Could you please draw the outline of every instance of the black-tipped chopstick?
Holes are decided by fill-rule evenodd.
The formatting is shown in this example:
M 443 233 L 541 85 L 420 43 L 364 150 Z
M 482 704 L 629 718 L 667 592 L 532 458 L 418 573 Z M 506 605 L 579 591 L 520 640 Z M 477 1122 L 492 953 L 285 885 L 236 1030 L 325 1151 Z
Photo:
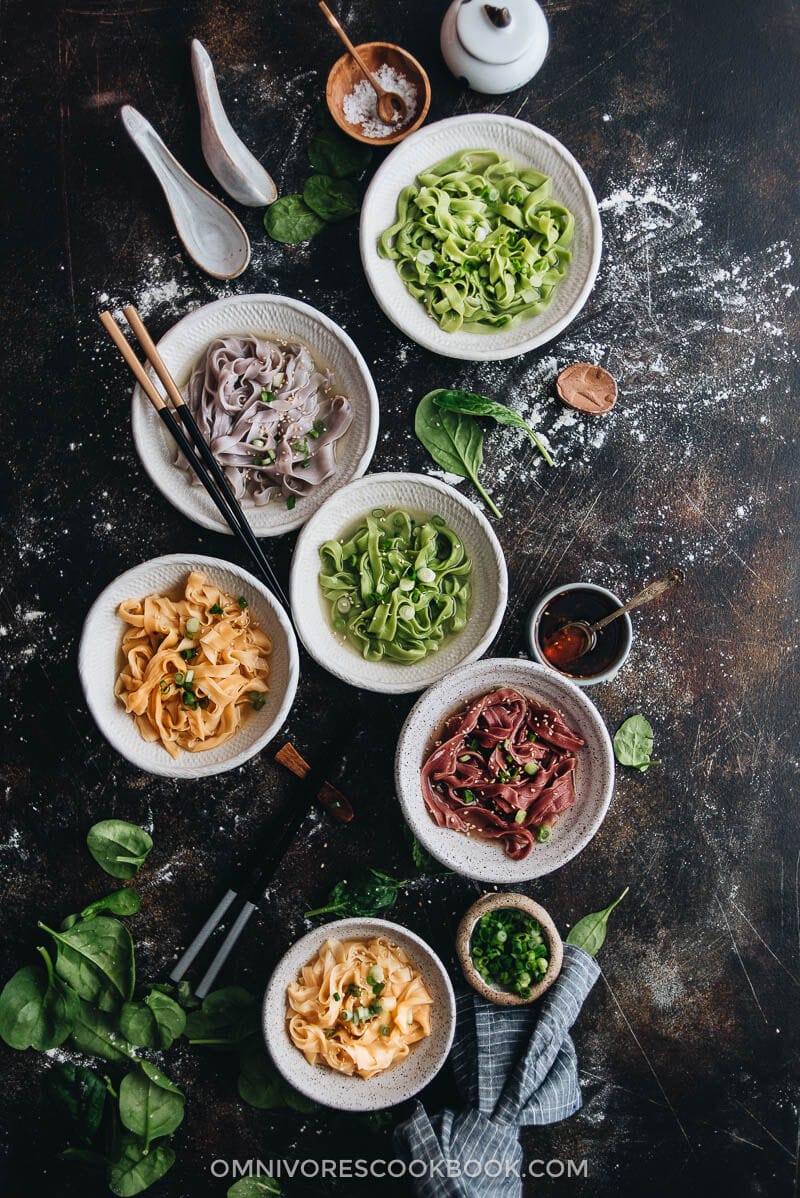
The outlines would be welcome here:
M 156 348 L 134 308 L 125 308 L 125 314 L 152 365 L 190 433 L 190 442 L 175 416 L 155 387 L 124 335 L 108 311 L 100 313 L 99 318 L 145 393 L 181 450 L 222 517 L 250 554 L 259 572 L 289 614 L 289 601 L 225 477 Z

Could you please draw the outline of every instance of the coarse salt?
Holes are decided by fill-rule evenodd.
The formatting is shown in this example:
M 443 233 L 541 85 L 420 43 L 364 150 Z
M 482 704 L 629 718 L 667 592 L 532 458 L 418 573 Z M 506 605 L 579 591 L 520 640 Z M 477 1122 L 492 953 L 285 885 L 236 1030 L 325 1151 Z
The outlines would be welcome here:
M 417 111 L 417 89 L 408 77 L 400 73 L 385 62 L 373 73 L 379 84 L 387 91 L 398 94 L 406 103 L 407 109 L 405 117 L 386 124 L 377 114 L 377 95 L 371 84 L 366 80 L 359 81 L 350 93 L 343 97 L 343 113 L 348 123 L 360 127 L 363 135 L 372 138 L 380 138 L 385 137 L 403 128 L 413 120 Z

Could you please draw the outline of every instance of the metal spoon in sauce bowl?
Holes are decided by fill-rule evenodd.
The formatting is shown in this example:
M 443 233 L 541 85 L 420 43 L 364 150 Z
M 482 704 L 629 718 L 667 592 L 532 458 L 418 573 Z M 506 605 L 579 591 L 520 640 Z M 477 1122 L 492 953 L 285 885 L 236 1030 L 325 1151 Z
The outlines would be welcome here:
M 376 106 L 378 115 L 383 122 L 390 125 L 404 120 L 407 115 L 407 104 L 404 98 L 396 92 L 389 91 L 380 84 L 351 41 L 341 25 L 324 0 L 320 0 L 319 6 L 329 23 L 340 38 L 365 77 L 376 92 L 377 100 Z
M 677 568 L 650 584 L 625 604 L 601 619 L 591 624 L 581 620 L 570 621 L 551 633 L 543 643 L 543 648 L 548 651 L 547 656 L 553 658 L 558 657 L 560 664 L 565 665 L 576 661 L 594 648 L 597 642 L 597 633 L 622 615 L 653 600 L 672 587 L 683 584 L 685 576 L 681 569 Z

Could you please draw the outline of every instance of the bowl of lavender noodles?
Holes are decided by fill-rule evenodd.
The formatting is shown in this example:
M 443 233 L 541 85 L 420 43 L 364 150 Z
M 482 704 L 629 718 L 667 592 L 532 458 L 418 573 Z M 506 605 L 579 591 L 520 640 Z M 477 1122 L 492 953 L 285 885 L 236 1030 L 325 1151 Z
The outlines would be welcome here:
M 160 351 L 258 537 L 275 536 L 302 526 L 332 493 L 365 473 L 374 452 L 378 428 L 378 398 L 367 364 L 351 338 L 332 320 L 306 303 L 278 295 L 259 294 L 225 298 L 198 308 L 177 322 L 157 343 Z M 136 449 L 153 483 L 178 510 L 203 527 L 228 534 L 229 530 L 138 385 L 132 399 L 132 426 Z

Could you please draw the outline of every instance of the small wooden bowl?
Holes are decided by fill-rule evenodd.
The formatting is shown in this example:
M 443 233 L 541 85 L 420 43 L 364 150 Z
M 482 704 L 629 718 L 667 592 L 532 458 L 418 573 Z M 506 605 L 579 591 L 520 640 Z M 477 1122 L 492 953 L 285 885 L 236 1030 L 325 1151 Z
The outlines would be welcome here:
M 431 97 L 431 87 L 429 79 L 423 67 L 412 55 L 397 45 L 380 42 L 369 42 L 356 47 L 371 72 L 375 72 L 386 63 L 399 74 L 405 75 L 416 88 L 419 107 L 413 120 L 398 130 L 384 137 L 371 137 L 363 134 L 362 127 L 349 123 L 345 118 L 343 108 L 344 97 L 352 92 L 356 84 L 365 78 L 356 62 L 349 53 L 345 53 L 332 67 L 327 80 L 326 95 L 327 104 L 332 117 L 344 133 L 365 144 L 379 146 L 392 145 L 402 140 L 421 126 L 428 113 Z
M 527 896 L 512 892 L 494 892 L 483 896 L 468 908 L 459 925 L 456 937 L 456 950 L 465 979 L 469 985 L 485 998 L 498 1005 L 525 1005 L 535 1001 L 552 985 L 560 973 L 563 961 L 563 944 L 557 928 L 546 910 Z M 531 988 L 531 995 L 526 998 L 493 986 L 485 981 L 475 966 L 470 955 L 470 944 L 475 924 L 485 913 L 499 909 L 518 909 L 535 919 L 539 924 L 548 946 L 549 963 L 546 973 L 540 982 Z

